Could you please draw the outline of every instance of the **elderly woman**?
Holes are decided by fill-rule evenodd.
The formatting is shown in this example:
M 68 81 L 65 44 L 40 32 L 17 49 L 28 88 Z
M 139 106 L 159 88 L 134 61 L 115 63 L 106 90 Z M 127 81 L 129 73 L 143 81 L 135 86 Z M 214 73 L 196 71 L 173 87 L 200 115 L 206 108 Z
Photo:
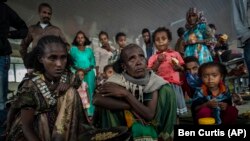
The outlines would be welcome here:
M 165 82 L 162 78 L 158 76 L 152 71 L 147 70 L 146 60 L 142 48 L 135 44 L 128 44 L 121 52 L 119 60 L 114 65 L 115 74 L 109 78 L 103 86 L 99 87 L 94 99 L 94 103 L 97 107 L 96 113 L 94 116 L 94 125 L 103 128 L 119 126 L 128 126 L 132 133 L 133 140 L 156 140 L 159 138 L 166 140 L 172 135 L 174 126 L 176 119 L 176 98 L 173 90 L 170 85 Z
M 12 104 L 12 106 L 8 114 L 7 131 L 7 141 L 55 141 L 61 140 L 66 141 L 76 141 L 79 134 L 85 131 L 89 128 L 86 116 L 83 112 L 79 95 L 77 94 L 75 88 L 79 87 L 77 81 L 72 82 L 71 75 L 68 70 L 69 64 L 67 50 L 66 46 L 60 37 L 53 36 L 45 36 L 39 40 L 36 48 L 32 52 L 29 60 L 33 62 L 35 72 L 26 76 L 19 86 L 16 99 Z M 81 125 L 87 125 L 84 127 Z
M 186 31 L 184 34 L 185 49 L 184 53 L 184 57 L 191 56 L 195 56 L 198 60 L 200 64 L 213 61 L 212 57 L 208 48 L 209 43 L 210 44 L 213 44 L 213 35 L 210 28 L 208 27 L 204 18 L 202 12 L 197 12 L 199 11 L 195 8 L 190 8 L 187 13 L 186 16 L 187 23 L 186 24 Z

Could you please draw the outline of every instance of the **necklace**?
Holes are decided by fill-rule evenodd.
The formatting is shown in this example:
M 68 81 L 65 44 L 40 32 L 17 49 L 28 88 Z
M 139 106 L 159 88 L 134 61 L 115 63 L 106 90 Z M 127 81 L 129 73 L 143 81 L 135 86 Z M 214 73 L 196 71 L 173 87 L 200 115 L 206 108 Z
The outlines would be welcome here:
M 45 82 L 49 85 L 52 85 L 57 84 L 55 83 L 59 81 L 57 80 L 55 80 L 51 79 L 53 80 L 49 79 L 45 74 L 44 76 L 44 78 Z
M 49 105 L 55 105 L 57 101 L 56 96 L 52 94 L 48 87 L 48 85 L 44 82 L 46 81 L 45 76 L 45 75 L 42 76 L 40 75 L 37 76 L 32 79 L 32 80 L 37 86 L 40 91 L 45 98 L 46 98 Z M 60 79 L 60 83 L 65 83 L 66 81 L 67 76 L 65 74 L 63 75 L 62 75 Z M 52 81 L 50 82 L 48 83 L 55 83 Z M 44 79 L 41 78 L 44 76 Z

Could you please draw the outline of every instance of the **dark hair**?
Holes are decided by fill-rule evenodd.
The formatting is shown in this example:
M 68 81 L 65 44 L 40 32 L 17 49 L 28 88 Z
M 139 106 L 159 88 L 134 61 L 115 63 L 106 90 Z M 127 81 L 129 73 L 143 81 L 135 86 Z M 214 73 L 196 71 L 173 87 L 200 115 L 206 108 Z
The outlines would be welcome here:
M 62 46 L 65 50 L 67 53 L 67 47 L 63 40 L 60 37 L 52 35 L 42 37 L 38 42 L 37 45 L 31 52 L 29 58 L 33 58 L 28 60 L 27 65 L 28 63 L 30 67 L 34 68 L 35 71 L 39 71 L 43 73 L 45 71 L 44 67 L 42 63 L 40 63 L 39 58 L 41 58 L 44 54 L 45 46 L 49 44 L 54 43 L 61 44 Z M 67 60 L 66 69 L 70 70 L 69 69 L 71 63 L 71 60 L 69 54 L 67 54 Z
M 38 12 L 41 12 L 42 8 L 47 7 L 51 10 L 52 13 L 52 7 L 47 3 L 41 3 L 38 8 Z
M 177 33 L 180 38 L 185 32 L 185 28 L 184 27 L 180 27 L 177 29 Z
M 150 35 L 150 33 L 149 29 L 145 28 L 143 29 L 142 30 L 142 34 L 147 33 L 149 33 Z
M 85 39 L 84 46 L 92 44 L 91 43 L 91 42 L 88 37 L 87 37 L 83 31 L 79 31 L 75 34 L 77 35 L 75 36 L 73 41 L 72 44 L 73 45 L 78 46 L 79 45 L 77 41 L 77 37 L 79 34 L 83 34 L 83 35 Z
M 106 72 L 109 68 L 113 68 L 113 64 L 109 64 L 105 66 L 103 70 L 103 72 Z
M 29 69 L 33 68 L 33 64 L 34 62 L 30 60 L 33 60 L 33 57 L 32 52 L 28 52 L 24 57 L 23 60 L 25 68 Z
M 154 32 L 152 38 L 153 36 L 153 42 L 155 42 L 155 37 L 157 33 L 162 32 L 166 32 L 168 39 L 170 42 L 172 39 L 172 34 L 170 30 L 164 27 L 161 27 L 157 28 Z
M 115 39 L 117 43 L 118 41 L 118 39 L 123 36 L 126 37 L 126 34 L 122 32 L 120 32 L 116 34 Z
M 130 50 L 134 48 L 138 48 L 142 50 L 142 48 L 136 44 L 132 43 L 130 44 L 127 45 L 127 47 L 126 45 L 124 49 L 122 49 L 120 54 L 119 57 L 116 62 L 114 62 L 113 66 L 113 70 L 117 73 L 122 73 L 124 69 L 122 68 L 122 64 L 125 64 L 124 58 L 125 58 L 126 53 Z
M 104 31 L 100 31 L 99 35 L 98 36 L 100 40 L 101 35 L 106 35 L 109 40 L 109 38 L 108 33 Z
M 186 64 L 191 62 L 195 62 L 199 64 L 199 63 L 198 59 L 194 56 L 188 56 L 184 58 L 185 65 Z
M 213 67 L 217 67 L 218 68 L 221 75 L 222 75 L 223 79 L 224 80 L 227 74 L 227 70 L 225 66 L 225 65 L 222 64 L 218 62 L 207 62 L 209 63 L 204 63 L 199 67 L 198 74 L 201 79 L 202 75 L 202 74 L 206 68 Z
M 212 23 L 208 24 L 209 27 L 216 30 L 216 26 L 213 24 Z
M 85 75 L 85 73 L 84 69 L 78 68 L 75 73 L 76 74 L 79 72 L 83 72 Z

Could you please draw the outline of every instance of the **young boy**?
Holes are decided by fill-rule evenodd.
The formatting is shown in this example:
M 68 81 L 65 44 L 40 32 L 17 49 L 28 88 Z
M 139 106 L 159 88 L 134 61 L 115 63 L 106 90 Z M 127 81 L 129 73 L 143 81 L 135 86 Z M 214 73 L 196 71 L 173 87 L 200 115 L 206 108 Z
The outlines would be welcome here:
M 104 72 L 102 76 L 99 80 L 97 84 L 99 85 L 97 86 L 99 86 L 105 83 L 107 79 L 111 77 L 113 74 L 114 73 L 113 66 L 112 64 L 108 64 L 110 65 L 106 65 L 104 68 L 103 72 Z
M 126 45 L 127 44 L 126 39 L 126 34 L 122 32 L 118 32 L 120 33 L 117 33 L 115 38 L 117 45 L 118 43 L 119 48 L 119 52 L 121 52 L 121 51 Z
M 201 80 L 198 76 L 199 64 L 199 62 L 197 58 L 193 56 L 189 56 L 185 58 L 184 57 L 185 66 L 184 64 L 185 70 L 185 76 L 183 82 L 183 86 L 182 84 L 183 91 L 185 91 L 189 97 L 190 99 L 191 97 L 191 102 L 192 102 L 194 95 L 195 92 L 197 88 L 201 87 Z M 196 121 L 195 117 L 196 117 L 194 108 L 191 108 L 191 111 L 194 123 Z
M 114 74 L 113 65 L 109 64 L 110 65 L 106 65 L 104 68 L 104 79 L 108 79 L 109 78 Z
M 199 77 L 198 76 L 199 63 L 197 58 L 193 56 L 189 56 L 185 58 L 184 57 L 185 67 L 186 75 L 183 87 L 184 91 L 186 91 L 189 97 L 192 98 L 196 88 L 201 86 L 201 81 Z

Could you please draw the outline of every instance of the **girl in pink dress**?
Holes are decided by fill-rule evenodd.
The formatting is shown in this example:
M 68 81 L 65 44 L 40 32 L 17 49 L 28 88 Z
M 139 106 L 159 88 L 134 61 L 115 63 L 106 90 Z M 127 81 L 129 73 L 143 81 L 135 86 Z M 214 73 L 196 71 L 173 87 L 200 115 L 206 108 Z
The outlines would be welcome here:
M 85 73 L 83 69 L 79 69 L 76 71 L 76 75 L 78 75 L 78 76 L 82 82 L 80 86 L 77 90 L 81 99 L 83 107 L 86 111 L 87 111 L 87 110 L 90 106 L 90 104 L 88 94 L 88 88 L 87 90 L 88 86 L 87 83 L 83 81 L 84 79 L 84 77 Z
M 177 113 L 178 117 L 182 115 L 184 115 L 187 113 L 187 109 L 185 101 L 183 92 L 181 87 L 182 83 L 180 77 L 180 72 L 184 71 L 183 64 L 184 66 L 184 61 L 179 53 L 171 49 L 170 44 L 172 37 L 170 30 L 164 27 L 158 27 L 153 34 L 153 41 L 158 51 L 153 55 L 149 58 L 148 64 L 148 68 L 152 69 L 158 75 L 163 78 L 166 82 L 170 83 L 170 84 L 175 92 L 176 96 L 177 104 Z M 177 119 L 177 124 L 178 122 L 178 118 Z

